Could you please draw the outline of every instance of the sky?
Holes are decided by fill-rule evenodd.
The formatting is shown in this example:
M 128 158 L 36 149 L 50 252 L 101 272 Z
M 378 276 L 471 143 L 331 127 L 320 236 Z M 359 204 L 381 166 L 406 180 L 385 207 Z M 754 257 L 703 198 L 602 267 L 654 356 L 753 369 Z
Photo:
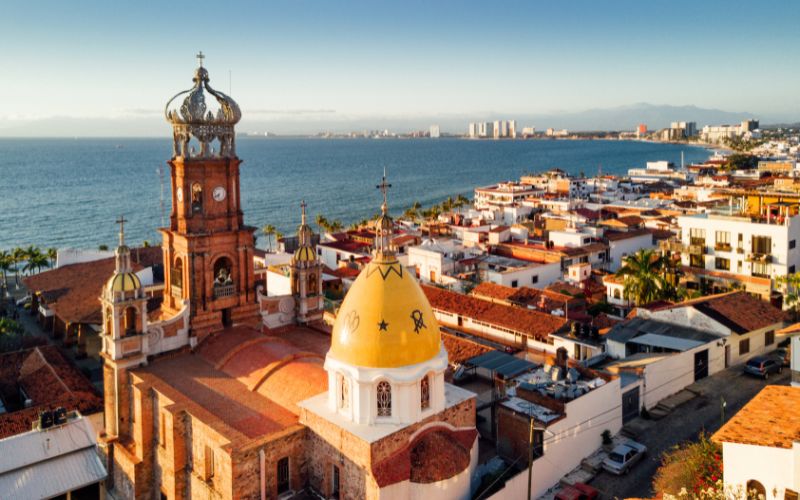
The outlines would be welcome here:
M 313 1 L 193 2 L 144 0 L 136 2 L 7 2 L 0 17 L 0 135 L 44 133 L 67 128 L 66 135 L 116 123 L 133 135 L 163 135 L 162 107 L 172 95 L 190 86 L 197 50 L 203 50 L 212 85 L 232 94 L 243 110 L 245 128 L 274 127 L 276 132 L 315 131 L 336 124 L 425 123 L 434 119 L 553 114 L 647 103 L 697 107 L 751 113 L 779 120 L 800 120 L 800 67 L 797 56 L 800 51 L 800 1 L 782 1 L 540 1 Z

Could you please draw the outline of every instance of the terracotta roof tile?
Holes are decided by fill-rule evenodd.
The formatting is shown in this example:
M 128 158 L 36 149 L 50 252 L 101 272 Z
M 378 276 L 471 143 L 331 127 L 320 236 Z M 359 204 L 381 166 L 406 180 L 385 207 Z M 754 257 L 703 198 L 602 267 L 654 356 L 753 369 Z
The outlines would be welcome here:
M 797 410 L 800 406 L 800 388 L 785 386 L 770 385 L 765 387 L 723 426 L 712 437 L 714 441 L 791 449 L 794 442 L 800 441 L 800 414 Z
M 448 333 L 442 331 L 442 340 L 448 355 L 448 359 L 449 363 L 460 364 L 471 358 L 490 351 L 494 350 L 493 348 L 480 344 L 471 340 Z
M 564 319 L 548 314 L 517 307 L 490 302 L 473 297 L 446 290 L 423 285 L 422 287 L 433 308 L 467 317 L 544 340 L 551 334 L 559 330 L 567 323 Z

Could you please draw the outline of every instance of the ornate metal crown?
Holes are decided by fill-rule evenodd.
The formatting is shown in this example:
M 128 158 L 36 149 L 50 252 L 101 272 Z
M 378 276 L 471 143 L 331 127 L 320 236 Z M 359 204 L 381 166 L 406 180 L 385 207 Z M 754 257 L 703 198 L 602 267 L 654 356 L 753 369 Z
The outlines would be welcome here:
M 165 106 L 165 119 L 172 124 L 174 133 L 173 155 L 188 158 L 208 158 L 219 157 L 228 158 L 235 157 L 235 137 L 234 126 L 241 118 L 241 112 L 237 103 L 230 97 L 210 87 L 208 71 L 202 65 L 203 55 L 201 51 L 197 56 L 200 63 L 193 78 L 194 85 L 191 89 L 178 93 Z M 193 137 L 199 142 L 199 152 L 191 143 Z M 214 140 L 218 141 L 215 148 Z

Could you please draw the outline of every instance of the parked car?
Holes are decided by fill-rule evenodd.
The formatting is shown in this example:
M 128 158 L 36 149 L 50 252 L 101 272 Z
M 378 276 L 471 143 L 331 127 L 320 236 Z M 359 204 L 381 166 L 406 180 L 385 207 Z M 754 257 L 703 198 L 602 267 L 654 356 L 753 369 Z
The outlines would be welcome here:
M 782 366 L 790 366 L 791 360 L 791 351 L 790 347 L 779 347 L 774 353 L 775 357 L 781 362 Z
M 751 359 L 744 365 L 744 373 L 768 379 L 770 373 L 782 373 L 782 363 L 774 357 L 766 356 L 757 356 Z
M 584 483 L 577 482 L 573 484 L 562 487 L 555 496 L 555 500 L 594 500 L 599 498 L 599 492 L 594 488 Z
M 639 461 L 643 457 L 647 450 L 645 445 L 629 440 L 625 444 L 621 444 L 615 447 L 603 461 L 601 466 L 607 471 L 619 475 L 627 473 L 633 465 Z
M 25 296 L 16 301 L 16 305 L 19 307 L 23 306 L 27 304 L 31 303 L 32 299 L 31 295 L 25 295 Z

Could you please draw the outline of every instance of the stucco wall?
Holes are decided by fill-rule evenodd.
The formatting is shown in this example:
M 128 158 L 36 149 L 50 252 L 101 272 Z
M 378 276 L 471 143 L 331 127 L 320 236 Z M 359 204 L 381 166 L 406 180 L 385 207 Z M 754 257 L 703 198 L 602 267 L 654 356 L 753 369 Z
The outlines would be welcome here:
M 734 443 L 723 443 L 724 481 L 727 487 L 738 488 L 744 488 L 748 480 L 757 480 L 765 487 L 767 500 L 784 498 L 784 488 L 790 488 L 797 491 L 800 486 L 800 478 L 797 474 L 795 461 L 800 453 L 800 448 L 796 443 L 794 449 L 790 449 L 749 445 Z M 773 488 L 777 494 L 773 496 Z

